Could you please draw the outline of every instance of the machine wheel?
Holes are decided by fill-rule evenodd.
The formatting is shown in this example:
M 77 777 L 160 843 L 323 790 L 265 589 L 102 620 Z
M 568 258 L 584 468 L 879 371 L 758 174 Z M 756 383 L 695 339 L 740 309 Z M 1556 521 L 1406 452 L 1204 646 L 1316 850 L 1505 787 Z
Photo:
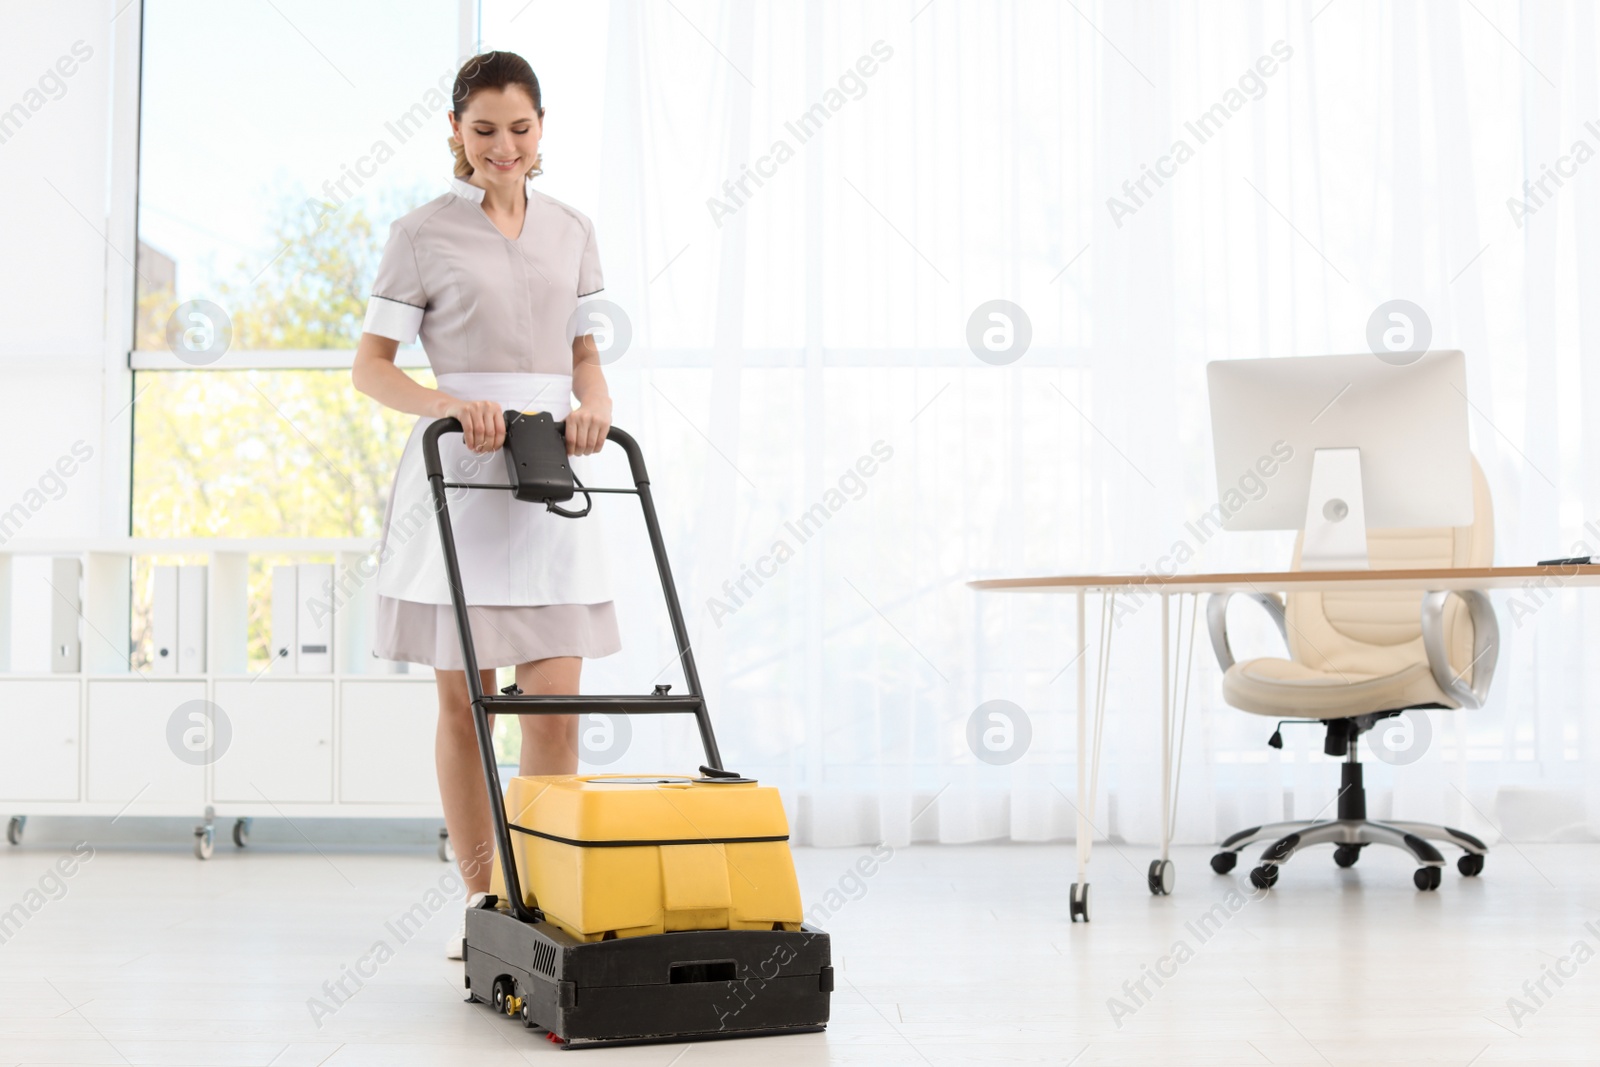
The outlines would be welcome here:
M 20 845 L 23 837 L 23 833 L 26 822 L 26 816 L 19 815 L 10 817 L 7 828 L 6 837 L 9 844 L 13 846 Z
M 1277 865 L 1262 865 L 1253 869 L 1250 874 L 1250 881 L 1255 888 L 1262 889 L 1270 889 L 1275 885 L 1278 879 L 1278 870 Z
M 525 1027 L 530 1028 L 538 1028 L 538 1024 L 534 1021 L 532 1008 L 530 999 L 525 997 L 522 1002 L 519 1013 L 520 1018 Z
M 1335 847 L 1334 860 L 1339 867 L 1346 868 L 1353 866 L 1360 859 L 1361 846 L 1357 844 L 1341 844 Z
M 446 863 L 450 862 L 454 858 L 454 854 L 449 837 L 448 829 L 440 828 L 439 835 L 438 856 L 440 861 Z
M 1216 874 L 1225 875 L 1231 872 L 1236 866 L 1238 859 L 1238 854 L 1230 851 L 1216 853 L 1210 860 L 1211 867 Z
M 1070 888 L 1069 899 L 1069 913 L 1071 922 L 1089 922 L 1089 887 L 1087 883 L 1073 883 Z
M 1442 875 L 1439 867 L 1429 866 L 1416 868 L 1413 877 L 1414 883 L 1419 891 L 1431 891 L 1439 889 L 1442 879 Z
M 1480 874 L 1484 867 L 1485 859 L 1482 853 L 1467 853 L 1458 858 L 1457 865 L 1459 872 L 1466 877 L 1474 877 Z
M 492 1005 L 496 1012 L 502 1014 L 506 1013 L 508 999 L 512 994 L 512 980 L 507 976 L 502 975 L 494 981 L 492 995 Z
M 196 827 L 194 837 L 194 854 L 198 860 L 208 860 L 212 857 L 214 849 L 214 828 L 209 824 Z
M 1161 896 L 1170 895 L 1175 885 L 1175 869 L 1172 861 L 1158 859 L 1151 862 L 1147 875 L 1148 888 L 1153 895 Z
M 243 848 L 248 845 L 251 825 L 251 818 L 240 818 L 235 821 L 232 830 L 232 838 L 236 847 Z

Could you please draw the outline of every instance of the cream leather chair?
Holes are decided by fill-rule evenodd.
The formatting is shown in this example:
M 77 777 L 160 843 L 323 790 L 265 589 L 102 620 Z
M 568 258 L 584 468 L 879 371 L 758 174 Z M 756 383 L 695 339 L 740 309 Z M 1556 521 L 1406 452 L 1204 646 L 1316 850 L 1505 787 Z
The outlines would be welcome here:
M 1498 626 L 1492 605 L 1482 592 L 1292 592 L 1285 600 L 1269 594 L 1242 594 L 1270 612 L 1286 642 L 1290 658 L 1233 659 L 1225 626 L 1229 594 L 1213 595 L 1208 604 L 1208 622 L 1214 651 L 1224 672 L 1224 700 L 1241 710 L 1286 721 L 1311 721 L 1326 724 L 1325 753 L 1344 757 L 1336 819 L 1279 823 L 1247 829 L 1226 838 L 1210 863 L 1219 875 L 1233 870 L 1240 850 L 1257 841 L 1272 840 L 1250 878 L 1255 887 L 1267 889 L 1277 882 L 1278 867 L 1299 850 L 1313 844 L 1335 843 L 1335 862 L 1349 868 L 1368 844 L 1388 844 L 1408 851 L 1420 863 L 1413 880 L 1420 890 L 1437 889 L 1444 859 L 1428 841 L 1442 841 L 1464 849 L 1457 868 L 1468 877 L 1481 872 L 1487 847 L 1471 834 L 1439 825 L 1367 820 L 1358 738 L 1381 720 L 1410 709 L 1476 709 L 1485 703 L 1498 654 Z M 1473 461 L 1474 520 L 1472 526 L 1368 531 L 1368 550 L 1371 569 L 1490 566 L 1493 553 L 1492 503 L 1483 472 Z M 1297 538 L 1292 569 L 1300 570 L 1301 542 Z M 1268 743 L 1281 748 L 1279 733 Z

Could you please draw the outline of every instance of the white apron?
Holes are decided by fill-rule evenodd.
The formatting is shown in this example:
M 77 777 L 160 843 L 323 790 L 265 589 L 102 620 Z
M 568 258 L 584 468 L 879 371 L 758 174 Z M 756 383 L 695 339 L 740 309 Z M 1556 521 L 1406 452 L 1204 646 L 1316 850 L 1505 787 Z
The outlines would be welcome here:
M 452 530 L 468 605 L 594 604 L 612 600 L 598 513 L 572 520 L 546 511 L 544 505 L 519 501 L 507 490 L 446 489 Z M 391 598 L 430 604 L 452 603 L 422 452 L 422 436 L 434 419 L 419 418 L 404 448 L 391 493 L 379 554 L 378 594 Z M 504 410 L 549 411 L 558 422 L 570 413 L 571 376 L 552 373 L 462 373 L 437 374 L 438 389 L 462 400 L 493 400 Z M 438 443 L 446 482 L 508 483 L 503 449 L 482 456 L 466 449 L 461 434 L 447 434 Z M 572 467 L 585 482 L 584 459 L 576 457 Z

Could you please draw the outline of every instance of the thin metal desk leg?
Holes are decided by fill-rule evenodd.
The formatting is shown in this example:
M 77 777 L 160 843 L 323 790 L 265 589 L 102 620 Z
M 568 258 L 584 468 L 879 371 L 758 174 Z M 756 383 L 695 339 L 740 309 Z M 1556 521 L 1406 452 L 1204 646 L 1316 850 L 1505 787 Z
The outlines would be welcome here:
M 1161 595 L 1161 624 L 1162 628 L 1161 645 L 1162 665 L 1161 676 L 1162 696 L 1161 717 L 1162 745 L 1161 838 L 1160 861 L 1167 861 L 1170 838 L 1171 742 L 1171 718 L 1172 714 L 1171 681 L 1170 596 L 1164 590 Z
M 1175 805 L 1177 786 L 1175 766 L 1180 765 L 1182 738 L 1174 745 L 1174 722 L 1180 686 L 1184 696 L 1183 721 L 1187 719 L 1187 697 L 1192 675 L 1193 631 L 1197 622 L 1198 596 L 1190 596 L 1191 605 L 1189 655 L 1182 682 L 1177 679 L 1173 657 L 1183 654 L 1183 594 L 1179 593 L 1178 638 L 1174 646 L 1170 616 L 1170 595 L 1164 591 L 1162 596 L 1162 705 L 1161 710 L 1162 754 L 1161 805 L 1161 837 L 1159 858 L 1151 862 L 1147 874 L 1148 888 L 1153 895 L 1170 895 L 1175 885 L 1175 868 L 1170 858 L 1170 846 L 1174 831 Z
M 1075 844 L 1077 865 L 1076 880 L 1070 889 L 1069 914 L 1072 922 L 1088 921 L 1086 876 L 1092 829 L 1086 814 L 1088 783 L 1087 720 L 1088 716 L 1087 683 L 1086 591 L 1080 587 L 1076 592 L 1077 673 L 1077 791 Z

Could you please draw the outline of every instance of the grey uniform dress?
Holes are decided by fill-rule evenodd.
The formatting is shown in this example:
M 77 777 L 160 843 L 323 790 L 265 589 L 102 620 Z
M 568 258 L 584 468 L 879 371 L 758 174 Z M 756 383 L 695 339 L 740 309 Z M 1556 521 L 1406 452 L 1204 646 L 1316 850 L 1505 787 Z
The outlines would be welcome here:
M 506 238 L 482 210 L 483 189 L 453 178 L 450 192 L 395 221 L 382 256 L 363 330 L 406 343 L 419 337 L 441 390 L 466 400 L 492 400 L 506 409 L 550 411 L 558 420 L 567 417 L 571 403 L 572 341 L 578 332 L 577 301 L 603 288 L 598 253 L 590 219 L 566 205 L 529 188 L 523 230 L 515 240 Z M 449 508 L 478 663 L 484 669 L 558 656 L 601 657 L 621 649 L 597 512 L 580 521 L 561 518 L 503 492 L 454 490 Z M 433 419 L 421 418 L 404 448 L 387 509 L 380 551 L 374 653 L 382 658 L 456 670 L 464 668 L 420 447 L 422 433 Z M 440 439 L 448 481 L 505 482 L 502 455 L 478 456 L 466 450 L 458 434 Z M 573 465 L 582 478 L 586 459 L 577 457 Z

